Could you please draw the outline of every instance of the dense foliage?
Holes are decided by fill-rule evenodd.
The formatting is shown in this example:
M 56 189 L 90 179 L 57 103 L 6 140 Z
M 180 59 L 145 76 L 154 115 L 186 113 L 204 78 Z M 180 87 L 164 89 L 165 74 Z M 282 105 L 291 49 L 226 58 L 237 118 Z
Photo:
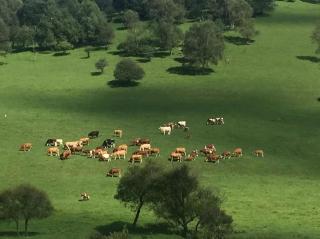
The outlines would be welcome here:
M 126 82 L 139 80 L 143 78 L 145 74 L 144 70 L 135 62 L 129 59 L 123 59 L 117 64 L 115 69 L 114 71 L 114 75 L 115 79 L 121 81 Z
M 319 54 L 320 54 L 320 23 L 318 23 L 315 29 L 312 34 L 312 41 L 317 44 L 317 46 L 316 53 Z

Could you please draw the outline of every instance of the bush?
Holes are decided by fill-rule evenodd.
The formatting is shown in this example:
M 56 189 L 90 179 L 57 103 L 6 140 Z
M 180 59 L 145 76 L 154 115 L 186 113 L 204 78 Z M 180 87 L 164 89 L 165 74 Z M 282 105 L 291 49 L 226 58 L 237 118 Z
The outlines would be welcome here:
M 135 62 L 129 59 L 123 59 L 125 60 L 121 60 L 116 66 L 116 68 L 114 72 L 114 76 L 116 80 L 123 81 L 128 81 L 126 82 L 140 80 L 144 77 L 145 73 L 143 69 Z

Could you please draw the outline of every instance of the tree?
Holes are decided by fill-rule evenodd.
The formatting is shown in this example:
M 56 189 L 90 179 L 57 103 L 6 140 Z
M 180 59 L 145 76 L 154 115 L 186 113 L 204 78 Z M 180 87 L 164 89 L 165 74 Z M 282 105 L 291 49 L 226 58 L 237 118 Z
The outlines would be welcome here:
M 207 189 L 202 189 L 199 185 L 198 179 L 191 171 L 187 165 L 184 165 L 163 174 L 162 176 L 158 178 L 154 188 L 155 193 L 152 207 L 156 215 L 166 220 L 171 224 L 181 227 L 183 236 L 187 237 L 189 233 L 194 235 L 199 238 L 221 238 L 231 231 L 232 218 L 225 213 L 221 208 L 221 199 L 211 191 Z M 193 231 L 190 227 L 190 225 L 195 225 Z
M 222 29 L 219 28 L 213 21 L 207 21 L 202 23 L 196 23 L 192 25 L 185 35 L 183 50 L 184 57 L 191 63 L 189 64 L 197 66 L 200 64 L 203 68 L 208 67 L 209 61 L 216 65 L 221 58 L 222 60 L 224 49 L 224 41 Z
M 149 18 L 153 20 L 160 21 L 174 22 L 175 21 L 181 22 L 184 18 L 185 12 L 184 6 L 172 0 L 149 0 L 147 6 Z
M 317 46 L 316 53 L 319 54 L 320 54 L 320 22 L 319 22 L 316 27 L 314 31 L 313 32 L 311 37 L 313 42 L 317 44 Z
M 154 34 L 158 41 L 159 47 L 163 50 L 169 50 L 171 54 L 171 52 L 173 48 L 179 46 L 183 39 L 183 34 L 181 30 L 175 25 L 172 23 L 164 21 L 158 21 L 160 22 L 155 22 L 152 29 L 153 29 Z
M 56 50 L 62 52 L 63 54 L 67 54 L 67 50 L 71 50 L 73 47 L 73 45 L 67 41 L 62 41 L 58 43 L 55 47 Z
M 87 54 L 87 58 L 91 58 L 90 57 L 91 50 L 92 52 L 95 48 L 91 46 L 87 46 L 87 48 L 86 46 L 84 50 Z
M 256 34 L 257 36 L 257 31 L 255 29 L 253 19 L 248 19 L 247 21 L 243 22 L 241 26 L 238 27 L 238 30 L 242 37 L 244 37 L 247 41 L 247 42 L 252 39 Z
M 5 53 L 3 54 L 5 54 L 9 51 L 10 47 L 9 30 L 8 26 L 5 23 L 2 19 L 1 17 L 0 19 L 0 51 Z
M 134 27 L 139 21 L 139 17 L 138 13 L 132 10 L 126 10 L 123 15 L 123 23 L 126 28 L 130 29 Z
M 122 178 L 121 178 L 117 188 L 117 194 L 115 195 L 115 199 L 120 200 L 126 206 L 130 207 L 135 213 L 135 217 L 133 222 L 133 226 L 136 226 L 142 207 L 146 204 L 151 203 L 154 193 L 154 185 L 157 179 L 162 173 L 162 168 L 157 164 L 151 161 L 150 161 L 143 167 L 135 166 L 130 168 Z
M 32 44 L 34 37 L 34 33 L 35 35 L 34 29 L 31 28 L 25 25 L 22 25 L 24 26 L 18 28 L 15 35 L 14 35 L 12 40 L 13 48 L 17 47 L 18 48 L 22 49 L 32 45 Z
M 24 220 L 24 227 L 25 235 L 29 234 L 28 233 L 28 225 L 30 220 L 34 218 L 40 219 L 48 217 L 53 213 L 53 207 L 46 193 L 30 185 L 20 185 L 15 188 L 3 191 L 0 195 L 0 214 L 1 218 L 14 220 L 16 224 L 17 232 L 19 232 L 19 220 L 22 219 Z
M 275 0 L 245 0 L 251 5 L 252 9 L 253 7 L 254 15 L 262 15 L 269 12 L 273 10 L 275 5 Z
M 106 59 L 104 58 L 100 59 L 95 63 L 95 65 L 96 69 L 100 70 L 100 73 L 103 73 L 104 72 L 104 68 L 108 65 Z
M 100 23 L 100 25 L 96 28 L 98 29 L 98 33 L 95 40 L 96 44 L 102 46 L 102 45 L 106 46 L 110 44 L 112 41 L 114 37 L 114 31 L 111 25 L 109 24 L 105 21 L 104 21 Z
M 229 19 L 230 24 L 232 30 L 234 27 L 238 27 L 242 26 L 252 17 L 253 11 L 250 5 L 244 0 L 227 0 L 227 4 Z

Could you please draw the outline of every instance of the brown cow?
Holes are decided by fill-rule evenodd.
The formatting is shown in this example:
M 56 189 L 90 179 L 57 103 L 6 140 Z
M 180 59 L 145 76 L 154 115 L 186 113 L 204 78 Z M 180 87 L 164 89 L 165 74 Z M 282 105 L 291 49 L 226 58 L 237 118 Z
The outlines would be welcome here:
M 134 152 L 133 153 L 133 154 L 142 155 L 144 157 L 149 157 L 149 152 L 150 154 L 149 150 L 143 151 L 138 150 Z
M 70 147 L 70 152 L 71 150 L 72 154 L 81 153 L 83 149 L 83 146 L 78 146 L 74 147 Z
M 214 154 L 215 153 L 212 149 L 204 148 L 199 151 L 205 155 L 203 156 L 206 156 L 210 154 Z
M 232 155 L 231 152 L 227 151 L 224 151 L 221 155 L 222 158 L 225 159 L 230 159 Z
M 64 152 L 60 154 L 60 159 L 62 160 L 69 159 L 71 156 L 71 151 L 68 150 L 64 151 Z
M 197 158 L 198 156 L 197 150 L 195 150 L 191 152 L 185 159 L 185 161 L 191 161 L 195 160 L 196 156 Z
M 160 154 L 160 149 L 158 148 L 151 148 L 149 151 L 150 155 L 155 155 L 157 158 Z
M 180 162 L 182 161 L 182 154 L 181 153 L 173 152 L 170 154 L 171 162 L 174 160 L 176 160 Z
M 256 157 L 264 157 L 264 151 L 260 149 L 256 149 L 258 150 L 255 150 L 254 155 L 255 153 Z
M 205 145 L 204 148 L 205 149 L 207 149 L 211 150 L 216 153 L 216 149 L 214 145 L 214 144 L 207 144 L 209 145 Z
M 205 160 L 207 162 L 219 163 L 219 162 L 221 158 L 221 156 L 220 155 L 210 154 L 212 155 L 208 155 Z
M 107 174 L 107 176 L 113 177 L 116 176 L 121 177 L 121 169 L 119 168 L 112 168 L 112 170 L 111 168 Z
M 242 157 L 243 156 L 242 149 L 240 148 L 236 148 L 233 152 L 232 156 L 235 157 Z
M 69 151 L 71 147 L 73 147 L 82 146 L 82 142 L 80 141 L 72 141 L 70 142 L 65 142 L 64 147 L 64 149 L 69 149 Z
M 119 158 L 120 160 L 121 158 L 125 159 L 126 153 L 126 151 L 124 150 L 120 150 L 111 154 L 111 157 L 114 157 L 115 159 Z
M 130 158 L 129 162 L 133 163 L 138 162 L 138 163 L 142 163 L 143 159 L 142 155 L 140 154 L 133 154 Z
M 137 138 L 135 140 L 134 139 L 130 145 L 131 146 L 141 146 L 143 144 L 150 144 L 150 140 L 149 139 L 145 139 Z
M 127 152 L 128 149 L 128 145 L 124 144 L 122 144 L 121 146 L 120 144 L 117 148 L 116 146 L 117 151 L 124 150 Z
M 49 156 L 53 156 L 55 153 L 55 156 L 58 156 L 60 154 L 59 149 L 58 147 L 51 147 L 49 148 L 48 148 L 47 152 Z
M 30 143 L 25 143 L 20 146 L 20 151 L 25 151 L 23 152 L 27 151 L 30 151 L 32 148 L 32 144 Z
M 178 147 L 180 148 L 176 148 L 175 152 L 178 153 L 182 154 L 184 157 L 186 154 L 186 149 L 182 147 Z

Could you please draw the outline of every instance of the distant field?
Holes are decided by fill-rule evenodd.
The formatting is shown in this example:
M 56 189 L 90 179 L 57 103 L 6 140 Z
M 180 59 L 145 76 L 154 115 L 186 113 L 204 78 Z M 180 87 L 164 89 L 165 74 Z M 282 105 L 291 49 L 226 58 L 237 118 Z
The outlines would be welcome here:
M 317 99 L 320 95 L 320 63 L 313 60 L 315 47 L 311 44 L 310 37 L 316 21 L 320 19 L 320 6 L 297 1 L 293 3 L 277 2 L 278 6 L 272 17 L 258 18 L 256 24 L 260 33 L 253 45 L 238 45 L 227 43 L 226 56 L 230 61 L 229 65 L 224 61 L 213 67 L 214 73 L 202 76 L 182 75 L 171 73 L 173 68 L 181 66 L 175 59 L 182 57 L 179 53 L 166 57 L 156 57 L 147 63 L 140 63 L 147 75 L 138 87 L 112 88 L 107 85 L 107 81 L 113 80 L 113 70 L 120 57 L 114 53 L 118 42 L 125 37 L 126 31 L 117 30 L 115 42 L 108 51 L 94 51 L 90 59 L 82 59 L 85 55 L 83 49 L 73 50 L 69 56 L 55 57 L 51 54 L 33 54 L 29 52 L 9 55 L 6 60 L 8 64 L 0 66 L 0 190 L 26 181 L 48 192 L 56 210 L 55 215 L 43 221 L 31 221 L 30 231 L 37 232 L 31 237 L 37 239 L 85 239 L 96 228 L 105 231 L 112 230 L 123 223 L 132 221 L 134 215 L 113 198 L 118 179 L 105 177 L 105 171 L 114 166 L 126 169 L 129 165 L 127 161 L 114 161 L 108 164 L 78 156 L 66 161 L 46 156 L 45 140 L 54 137 L 73 140 L 86 135 L 89 131 L 98 129 L 102 134 L 92 145 L 97 146 L 117 128 L 124 129 L 124 136 L 118 143 L 127 143 L 135 137 L 147 137 L 152 140 L 152 144 L 162 149 L 160 160 L 164 167 L 175 167 L 178 163 L 171 164 L 167 159 L 169 152 L 176 147 L 184 146 L 189 150 L 200 148 L 209 143 L 214 143 L 219 151 L 242 147 L 245 155 L 239 160 L 222 161 L 219 165 L 206 164 L 201 157 L 195 162 L 189 163 L 199 175 L 203 186 L 219 189 L 226 197 L 224 208 L 233 216 L 236 233 L 233 238 L 250 239 L 275 239 L 320 238 L 320 210 L 319 206 L 320 160 L 319 142 L 320 132 L 320 103 Z M 144 210 L 139 223 L 142 228 L 133 234 L 135 239 L 147 234 L 151 238 L 181 238 L 163 231 L 147 228 L 147 224 L 159 222 L 152 214 Z M 162 136 L 157 129 L 161 123 L 186 119 L 190 129 L 191 139 L 186 139 L 183 131 L 174 131 L 171 136 Z M 14 238 L 14 223 L 0 222 L 0 238 Z M 103 75 L 93 77 L 94 64 L 100 57 L 105 57 L 109 63 Z M 225 117 L 225 126 L 205 126 L 206 119 L 213 115 Z M 20 144 L 26 142 L 32 142 L 34 146 L 31 152 L 23 153 L 17 150 Z M 88 191 L 93 199 L 84 203 L 77 202 L 81 191 Z M 252 157 L 252 153 L 257 147 L 265 150 L 265 159 Z

